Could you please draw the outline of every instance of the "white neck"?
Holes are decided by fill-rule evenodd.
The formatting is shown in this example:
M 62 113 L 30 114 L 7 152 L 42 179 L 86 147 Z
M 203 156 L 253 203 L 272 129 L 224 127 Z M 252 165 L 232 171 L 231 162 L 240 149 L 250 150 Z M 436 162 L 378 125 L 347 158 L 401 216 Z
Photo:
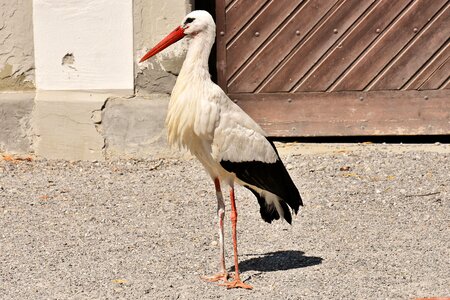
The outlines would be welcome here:
M 189 43 L 189 47 L 187 52 L 186 57 L 179 75 L 180 77 L 189 76 L 193 79 L 198 76 L 203 78 L 205 77 L 209 78 L 210 76 L 208 66 L 208 62 L 211 49 L 214 43 L 215 37 L 215 32 L 207 30 L 199 33 L 196 35 L 191 37 Z
M 185 145 L 190 145 L 192 142 L 192 137 L 186 129 L 188 124 L 195 124 L 197 101 L 205 98 L 205 85 L 212 84 L 208 68 L 208 60 L 215 38 L 215 27 L 211 26 L 207 30 L 200 32 L 195 35 L 190 37 L 189 45 L 185 60 L 182 67 L 171 95 L 166 122 L 168 129 L 168 134 L 169 144 L 173 145 L 176 144 L 180 146 Z

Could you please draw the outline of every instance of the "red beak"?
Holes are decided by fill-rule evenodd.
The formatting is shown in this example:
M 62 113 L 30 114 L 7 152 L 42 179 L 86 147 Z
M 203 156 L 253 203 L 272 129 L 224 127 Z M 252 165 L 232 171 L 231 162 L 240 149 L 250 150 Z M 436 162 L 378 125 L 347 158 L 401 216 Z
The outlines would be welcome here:
M 155 55 L 172 44 L 178 41 L 183 38 L 186 34 L 184 33 L 184 29 L 180 26 L 177 27 L 177 28 L 170 33 L 155 46 L 140 59 L 139 63 L 141 63 L 146 60 Z

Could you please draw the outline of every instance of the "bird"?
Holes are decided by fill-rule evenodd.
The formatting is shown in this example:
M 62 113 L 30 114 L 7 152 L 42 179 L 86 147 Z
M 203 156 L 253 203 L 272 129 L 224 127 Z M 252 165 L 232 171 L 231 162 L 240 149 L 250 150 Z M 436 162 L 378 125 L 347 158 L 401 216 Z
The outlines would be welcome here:
M 228 288 L 237 288 L 252 289 L 253 287 L 241 280 L 238 265 L 237 229 L 237 213 L 234 187 L 236 183 L 251 191 L 258 201 L 262 219 L 270 224 L 273 220 L 284 219 L 291 225 L 292 219 L 291 211 L 296 214 L 303 202 L 299 192 L 284 165 L 272 140 L 268 139 L 263 129 L 235 103 L 231 100 L 221 88 L 211 80 L 211 76 L 209 72 L 208 61 L 212 47 L 215 41 L 216 27 L 213 17 L 206 11 L 194 10 L 185 16 L 180 25 L 171 32 L 144 55 L 138 63 L 141 63 L 152 57 L 172 44 L 184 38 L 188 40 L 187 53 L 170 97 L 166 120 L 168 143 L 172 146 L 188 150 L 200 161 L 214 183 L 217 201 L 217 209 L 219 233 L 219 271 L 216 275 L 202 277 L 205 281 L 216 282 Z M 224 253 L 224 226 L 225 204 L 221 188 L 225 184 L 229 186 L 234 264 L 234 277 L 227 272 Z

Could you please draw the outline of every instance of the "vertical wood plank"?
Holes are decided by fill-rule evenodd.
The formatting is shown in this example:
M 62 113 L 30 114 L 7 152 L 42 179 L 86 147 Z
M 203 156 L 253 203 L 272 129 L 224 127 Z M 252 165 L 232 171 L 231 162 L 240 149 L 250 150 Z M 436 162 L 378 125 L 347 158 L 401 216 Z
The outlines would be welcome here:
M 225 4 L 224 0 L 216 0 L 216 40 L 217 62 L 216 64 L 217 68 L 217 81 L 219 86 L 227 93 L 227 87 L 226 70 L 227 66 L 226 53 L 226 42 L 225 38 L 226 28 L 226 19 Z

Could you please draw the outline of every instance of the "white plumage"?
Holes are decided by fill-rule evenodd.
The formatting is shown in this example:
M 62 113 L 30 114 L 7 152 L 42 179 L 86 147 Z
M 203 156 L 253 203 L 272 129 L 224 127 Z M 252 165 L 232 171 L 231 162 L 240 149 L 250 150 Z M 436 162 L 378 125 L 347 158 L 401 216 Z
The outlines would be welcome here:
M 234 200 L 234 182 L 244 186 L 254 193 L 261 207 L 260 212 L 263 219 L 269 223 L 275 219 L 283 218 L 290 223 L 291 219 L 290 207 L 296 213 L 302 204 L 301 197 L 283 165 L 274 146 L 267 138 L 261 127 L 227 96 L 220 87 L 211 81 L 208 66 L 208 60 L 215 37 L 215 24 L 210 14 L 204 11 L 193 11 L 184 18 L 182 24 L 145 55 L 141 60 L 142 62 L 185 36 L 189 39 L 189 45 L 185 60 L 172 93 L 166 121 L 169 143 L 180 148 L 186 148 L 199 159 L 215 183 L 218 203 L 220 252 L 221 265 L 219 274 L 205 279 L 214 281 L 222 279 L 227 287 L 252 288 L 240 280 L 237 262 L 236 224 L 237 216 Z M 230 186 L 231 213 L 236 274 L 233 281 L 229 282 L 224 260 L 223 232 L 224 202 L 220 187 L 221 180 Z
M 223 168 L 217 163 L 224 159 L 235 162 L 246 161 L 276 162 L 277 157 L 276 153 L 266 139 L 264 131 L 224 93 L 222 89 L 211 81 L 207 62 L 215 36 L 215 24 L 210 14 L 204 11 L 193 11 L 185 18 L 194 18 L 196 22 L 205 21 L 200 32 L 189 38 L 189 48 L 184 62 L 171 96 L 166 124 L 169 132 L 169 143 L 181 148 L 185 147 L 198 157 L 207 168 L 210 175 L 214 178 L 223 173 Z M 189 36 L 190 31 L 199 29 L 190 27 L 184 31 Z

